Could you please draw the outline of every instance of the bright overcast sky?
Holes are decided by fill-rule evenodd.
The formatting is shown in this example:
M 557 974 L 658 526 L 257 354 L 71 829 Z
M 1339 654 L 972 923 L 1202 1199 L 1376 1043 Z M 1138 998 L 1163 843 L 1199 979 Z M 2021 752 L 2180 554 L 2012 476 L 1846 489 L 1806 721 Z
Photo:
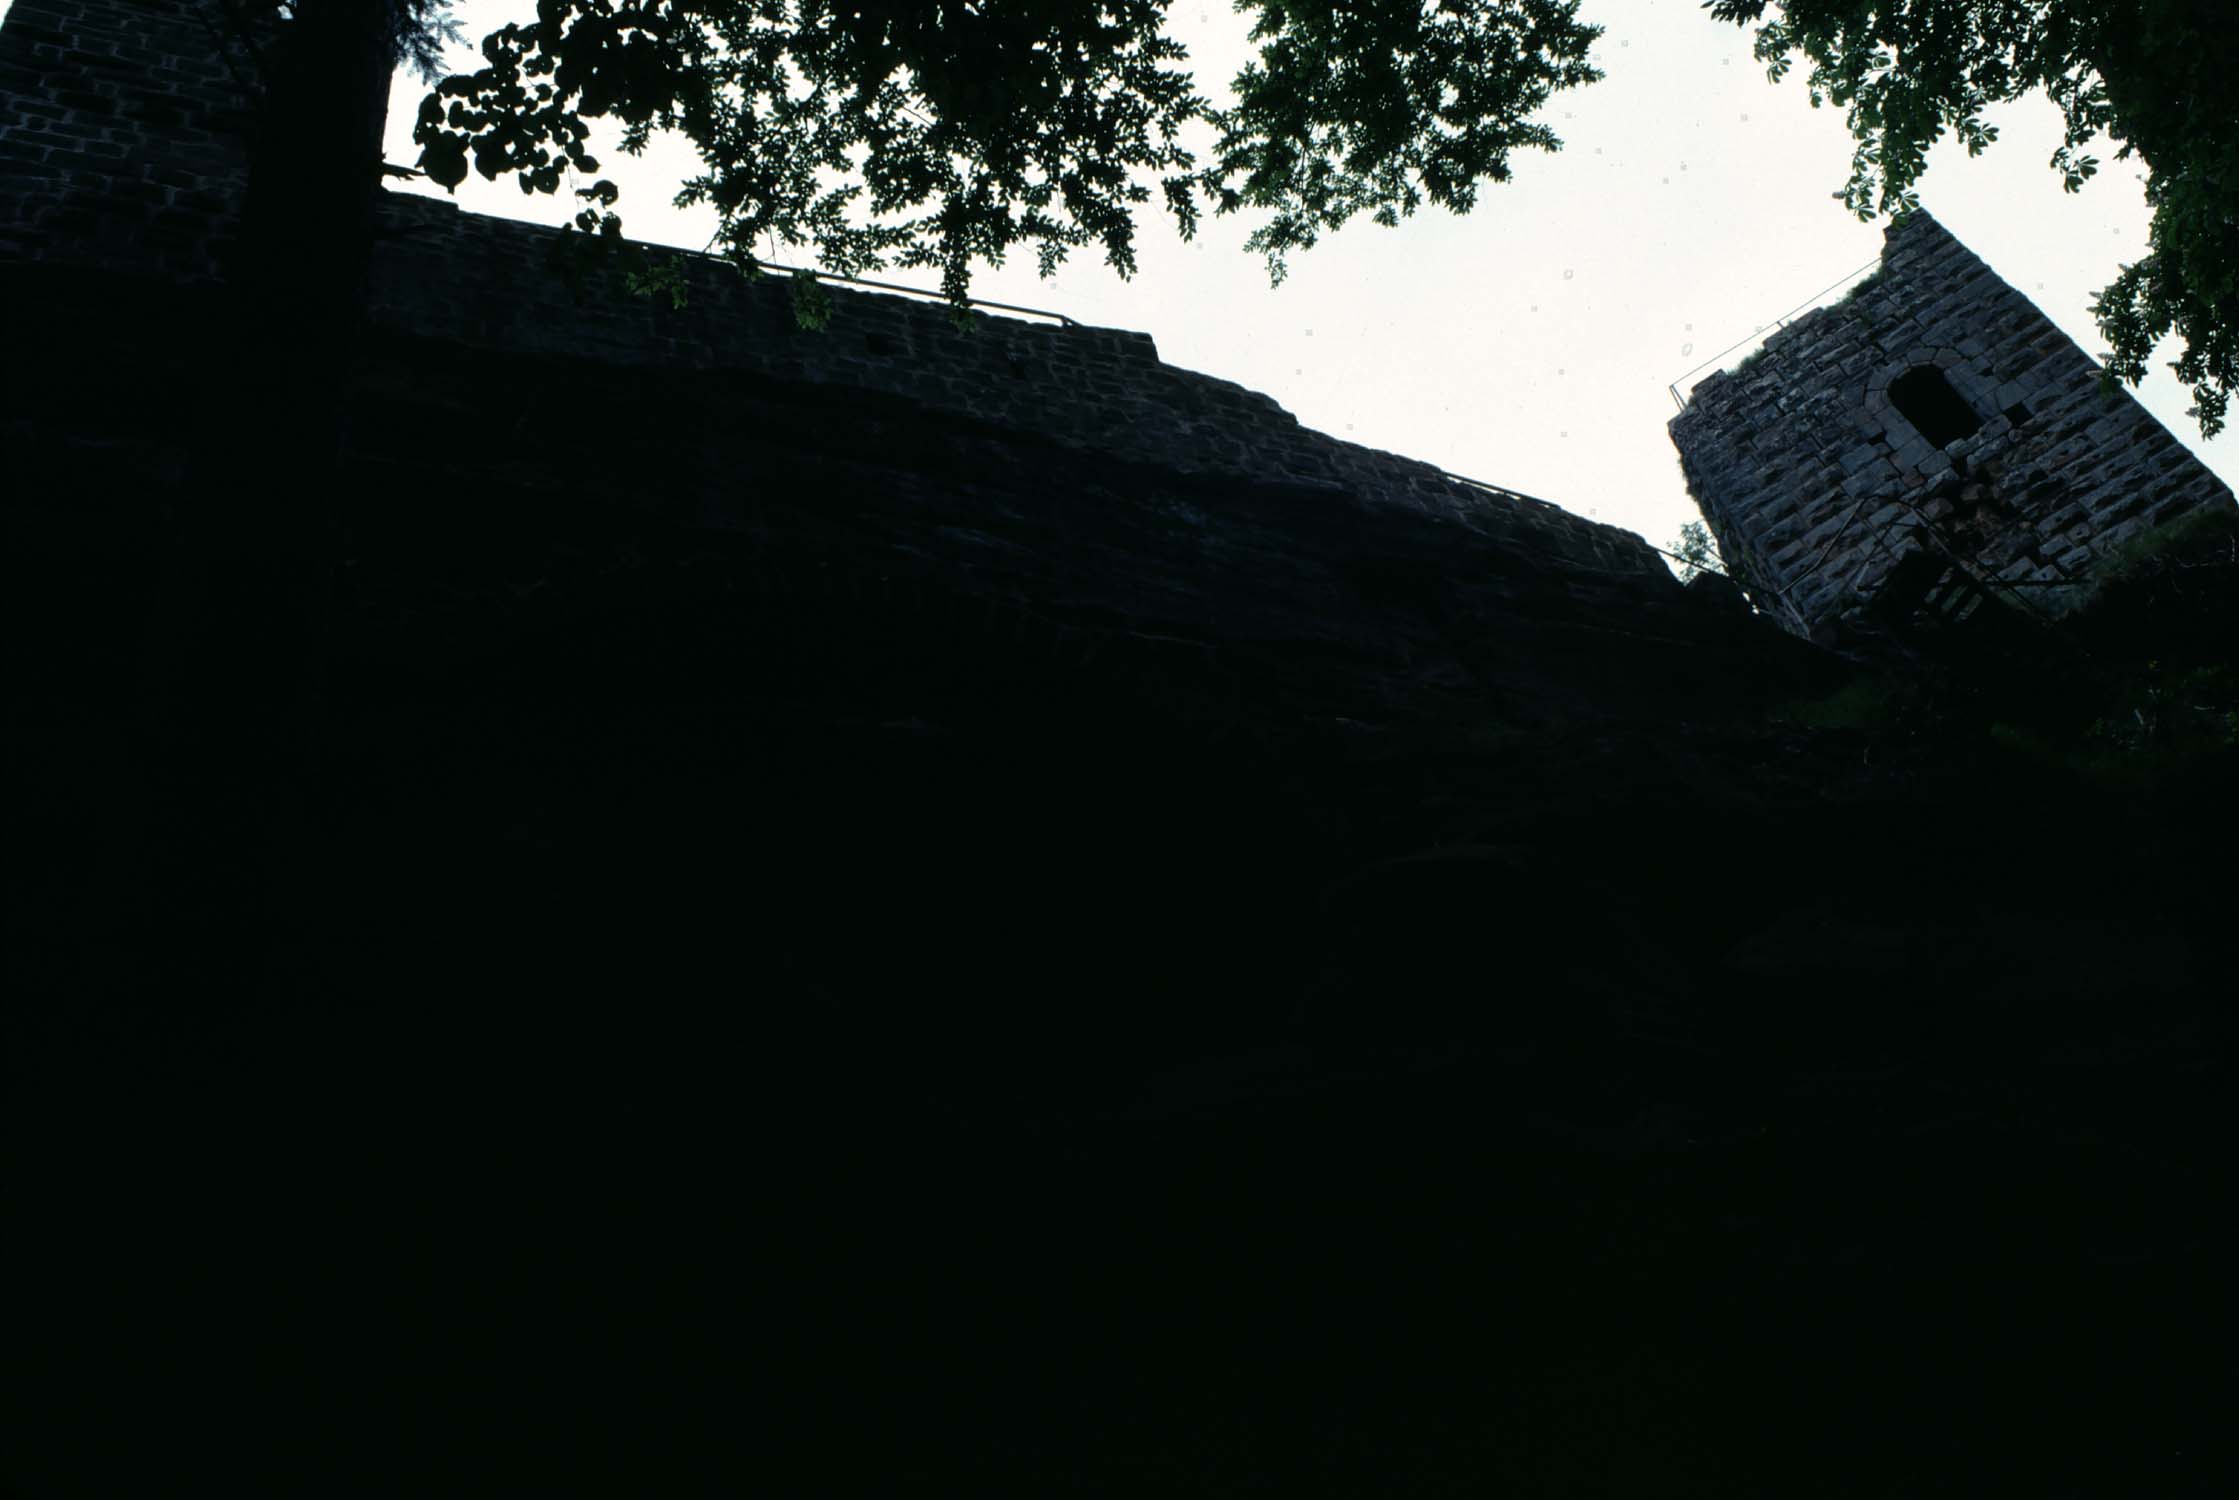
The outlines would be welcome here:
M 1811 110 L 1800 73 L 1774 86 L 1751 56 L 1749 32 L 1712 21 L 1693 0 L 1585 0 L 1581 15 L 1607 28 L 1592 54 L 1605 79 L 1554 97 L 1547 117 L 1565 143 L 1560 153 L 1520 153 L 1510 183 L 1486 186 L 1466 218 L 1430 208 L 1388 230 L 1362 220 L 1293 259 L 1287 283 L 1271 290 L 1260 261 L 1240 251 L 1254 220 L 1209 220 L 1194 243 L 1183 243 L 1154 203 L 1140 217 L 1138 275 L 1123 282 L 1087 252 L 1042 281 L 1028 256 L 975 276 L 974 294 L 1152 334 L 1164 359 L 1269 393 L 1310 427 L 1553 501 L 1667 544 L 1695 513 L 1664 427 L 1676 408 L 1667 388 L 1683 374 L 1876 260 L 1882 226 L 1859 224 L 1830 196 L 1846 178 L 1852 143 L 1837 109 Z M 2059 142 L 2058 111 L 2038 97 L 1994 114 L 2002 138 L 1977 160 L 1949 142 L 1933 153 L 1921 198 L 1940 220 L 2096 358 L 2106 349 L 2088 313 L 2090 295 L 2148 248 L 2140 169 L 2102 148 L 2103 172 L 2074 196 L 2045 165 Z M 619 208 L 631 237 L 699 249 L 714 231 L 710 210 L 675 211 L 668 199 L 697 162 L 686 143 L 658 143 L 640 160 L 600 149 L 602 171 L 624 188 Z M 1219 96 L 1246 54 L 1246 21 L 1220 0 L 1174 0 L 1174 34 L 1190 48 L 1201 91 Z M 2155 416 L 2227 481 L 2239 486 L 2239 437 L 2202 443 L 2184 390 L 2166 370 L 2171 344 L 2138 394 Z M 471 176 L 456 196 L 473 211 L 561 223 L 580 205 Z M 389 121 L 388 160 L 412 163 L 411 124 L 423 86 L 401 73 Z M 471 38 L 533 13 L 531 0 L 464 0 L 458 11 Z

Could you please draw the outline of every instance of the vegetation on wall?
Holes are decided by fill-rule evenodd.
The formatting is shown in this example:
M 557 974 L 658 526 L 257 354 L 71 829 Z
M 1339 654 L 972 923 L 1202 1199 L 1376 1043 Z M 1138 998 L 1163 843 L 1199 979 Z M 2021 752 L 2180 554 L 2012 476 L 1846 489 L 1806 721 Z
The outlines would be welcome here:
M 2239 635 L 2239 514 L 2226 510 L 2197 513 L 2143 534 L 2101 566 L 2088 599 L 2052 624 L 1994 595 L 1920 660 L 1867 670 L 1832 691 L 1786 704 L 1773 715 L 1780 722 L 1814 730 L 1854 731 L 1914 744 L 1939 756 L 1963 758 L 1984 744 L 2097 780 L 2118 783 L 2148 782 L 2239 749 L 2239 676 L 2229 646 Z
M 2239 669 L 2230 647 L 2239 637 L 2239 515 L 2227 508 L 2193 514 L 2141 535 L 2108 561 L 2076 623 L 2096 642 L 2107 670 L 2100 680 L 2102 712 L 2086 727 L 2087 743 L 2102 755 L 2183 759 L 2199 753 L 2239 749 Z
M 1702 573 L 1725 571 L 1715 540 L 1704 522 L 1691 521 L 1682 524 L 1677 537 L 1667 551 L 1679 561 L 1678 575 L 1681 582 L 1686 583 Z

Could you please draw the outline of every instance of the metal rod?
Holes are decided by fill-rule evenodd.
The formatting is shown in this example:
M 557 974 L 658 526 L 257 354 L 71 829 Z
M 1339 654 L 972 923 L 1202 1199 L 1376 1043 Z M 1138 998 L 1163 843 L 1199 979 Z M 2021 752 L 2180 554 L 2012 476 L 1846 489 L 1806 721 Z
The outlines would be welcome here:
M 945 301 L 949 300 L 944 292 L 847 276 L 810 267 L 793 267 L 755 257 L 739 257 L 673 247 L 660 247 L 673 253 L 736 266 L 743 260 L 763 271 L 783 272 L 790 275 L 806 274 L 822 280 Z M 967 306 L 989 308 L 1050 318 L 1070 327 L 1085 326 L 1067 315 L 1049 310 L 977 298 L 966 297 Z
M 1442 476 L 1506 498 L 1534 503 L 1556 509 L 1564 509 L 1552 502 L 1508 488 L 1447 471 L 1440 470 Z
M 752 263 L 765 270 L 811 275 L 823 280 L 947 301 L 946 293 L 892 283 L 845 276 L 813 268 L 800 268 L 754 259 Z M 973 307 L 988 308 L 1051 318 L 1069 327 L 1085 326 L 1067 315 L 1048 310 L 976 298 L 966 297 L 966 304 Z M 702 252 L 678 252 L 702 255 L 706 258 L 734 264 L 731 258 Z
M 1785 327 L 1787 319 L 1812 306 L 1829 293 L 1881 264 L 1879 255 L 1874 260 L 1846 275 L 1790 310 L 1776 319 L 1771 331 Z M 1764 335 L 1768 330 L 1761 327 L 1757 332 L 1733 344 L 1675 379 L 1668 388 L 1678 400 L 1677 386 L 1693 375 L 1722 361 L 1727 355 Z M 1680 400 L 1681 409 L 1685 409 L 1686 401 Z
M 810 275 L 822 280 L 945 301 L 946 294 L 938 291 L 846 276 L 814 268 L 788 266 L 755 258 L 746 258 L 761 270 Z M 966 297 L 967 306 L 993 309 L 1049 318 L 1069 327 L 1087 326 L 1065 314 L 1050 310 L 978 298 Z M 738 265 L 740 259 L 703 250 L 646 244 L 644 248 L 731 265 Z M 384 174 L 400 177 L 421 177 L 426 174 L 416 169 L 383 162 Z
M 1443 477 L 1480 489 L 1507 499 L 1524 501 L 1560 510 L 1565 509 L 1551 502 L 1504 487 L 1447 471 L 1440 470 Z M 1741 585 L 1728 574 L 1702 565 L 1642 539 L 1644 545 L 1663 556 L 1695 568 L 1698 573 L 1706 573 L 1726 578 Z

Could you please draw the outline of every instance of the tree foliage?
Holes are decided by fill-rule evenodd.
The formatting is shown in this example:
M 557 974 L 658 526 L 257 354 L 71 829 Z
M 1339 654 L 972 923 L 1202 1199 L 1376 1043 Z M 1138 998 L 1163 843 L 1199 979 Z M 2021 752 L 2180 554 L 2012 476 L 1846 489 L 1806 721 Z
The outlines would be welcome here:
M 451 0 L 384 0 L 390 20 L 390 40 L 401 65 L 410 67 L 420 79 L 433 84 L 443 76 L 444 50 L 465 40 L 461 24 L 451 13 Z
M 2206 436 L 2221 430 L 2239 373 L 2239 35 L 2226 0 L 1714 0 L 1706 6 L 1718 20 L 1756 27 L 1755 53 L 1777 80 L 1800 58 L 1808 63 L 1811 99 L 1844 107 L 1857 144 L 1850 178 L 1838 195 L 1861 218 L 1912 208 L 1928 148 L 1950 131 L 1975 155 L 1995 141 L 1997 130 L 1983 118 L 1988 107 L 2041 90 L 2060 108 L 2067 128 L 2050 164 L 2068 192 L 2078 191 L 2101 165 L 2088 149 L 2102 134 L 2118 143 L 2117 161 L 2137 155 L 2148 167 L 2146 194 L 2153 213 L 2149 254 L 2129 266 L 2094 300 L 2095 317 L 2112 348 L 2108 373 L 2136 384 L 2157 344 L 2174 332 L 2184 347 L 2173 367 L 2195 396 L 2194 414 Z
M 1537 114 L 1555 92 L 1598 79 L 1587 54 L 1600 29 L 1577 21 L 1577 0 L 1232 0 L 1251 17 L 1256 54 L 1219 105 L 1199 93 L 1184 48 L 1165 33 L 1170 0 L 538 0 L 536 17 L 491 34 L 479 70 L 447 79 L 423 101 L 415 132 L 423 168 L 439 183 L 513 174 L 525 192 L 556 192 L 572 172 L 595 178 L 589 122 L 618 120 L 625 152 L 642 152 L 655 130 L 677 130 L 696 145 L 703 165 L 677 199 L 717 210 L 719 247 L 745 261 L 764 240 L 811 246 L 823 266 L 850 275 L 892 264 L 939 268 L 945 292 L 961 303 L 973 268 L 1030 245 L 1043 272 L 1091 244 L 1124 276 L 1135 269 L 1135 212 L 1155 195 L 1189 237 L 1205 210 L 1264 214 L 1249 241 L 1279 281 L 1290 256 L 1361 213 L 1389 226 L 1427 202 L 1465 213 L 1483 183 L 1507 180 L 1513 151 L 1561 146 Z M 2228 25 L 2228 0 L 1706 0 L 1715 20 L 1756 28 L 1755 52 L 1777 79 L 1805 60 L 1812 100 L 1844 106 L 1857 147 L 1840 197 L 1861 218 L 1912 208 L 1929 147 L 1950 132 L 1975 154 L 1996 140 L 1990 107 L 2041 90 L 2062 110 L 2067 132 L 2050 164 L 2072 192 L 2100 167 L 2089 147 L 2104 134 L 2147 164 L 2151 249 L 2099 295 L 2094 312 L 2110 344 L 2109 375 L 2137 383 L 2158 343 L 2175 333 L 2203 432 L 2220 430 L 2239 368 L 2239 28 Z M 613 184 L 581 186 L 580 228 L 618 234 Z
M 1250 242 L 1280 279 L 1287 256 L 1363 212 L 1388 225 L 1427 202 L 1466 211 L 1481 180 L 1504 181 L 1513 149 L 1559 149 L 1558 137 L 1532 117 L 1553 92 L 1600 76 L 1584 59 L 1599 29 L 1576 22 L 1577 0 L 1236 0 L 1257 15 L 1258 59 L 1234 80 L 1234 103 L 1218 107 L 1197 91 L 1183 47 L 1164 33 L 1169 0 L 539 0 L 537 19 L 502 28 L 483 41 L 481 69 L 446 80 L 423 101 L 416 129 L 423 168 L 440 184 L 513 173 L 525 192 L 556 192 L 567 173 L 596 174 L 587 121 L 617 119 L 625 152 L 642 152 L 655 130 L 677 130 L 694 143 L 704 164 L 676 200 L 717 210 L 719 246 L 742 260 L 766 237 L 812 248 L 825 267 L 850 275 L 893 264 L 938 267 L 948 296 L 961 302 L 973 269 L 1031 245 L 1045 275 L 1078 247 L 1094 244 L 1123 276 L 1135 270 L 1134 209 L 1157 195 L 1187 238 L 1204 208 L 1269 214 Z M 612 183 L 582 187 L 581 227 L 618 234 Z M 1207 160 L 1185 137 L 1195 126 L 1211 135 Z
M 1682 524 L 1669 553 L 1679 561 L 1678 577 L 1682 583 L 1688 582 L 1701 573 L 1723 571 L 1722 560 L 1713 537 L 1706 524 L 1700 521 L 1690 521 Z
M 1554 92 L 1601 78 L 1585 58 L 1600 29 L 1576 23 L 1576 0 L 1520 0 L 1491 4 L 1447 0 L 1427 10 L 1415 0 L 1346 4 L 1339 0 L 1263 0 L 1252 35 L 1260 54 L 1233 82 L 1237 104 L 1212 116 L 1220 132 L 1214 163 L 1197 179 L 1223 213 L 1247 207 L 1270 210 L 1271 216 L 1246 244 L 1264 254 L 1279 281 L 1288 251 L 1311 248 L 1322 230 L 1333 230 L 1363 211 L 1388 228 L 1427 200 L 1461 214 L 1474 208 L 1479 181 L 1506 182 L 1513 148 L 1560 149 L 1559 137 L 1531 117 Z
M 443 78 L 445 49 L 464 42 L 463 26 L 451 12 L 452 0 L 365 0 L 378 8 L 392 65 L 408 67 L 422 80 L 431 84 Z M 267 84 L 265 46 L 286 43 L 290 26 L 301 18 L 305 6 L 319 0 L 212 0 L 205 9 L 210 23 L 229 44 L 235 44 L 258 75 L 253 81 L 261 86 Z

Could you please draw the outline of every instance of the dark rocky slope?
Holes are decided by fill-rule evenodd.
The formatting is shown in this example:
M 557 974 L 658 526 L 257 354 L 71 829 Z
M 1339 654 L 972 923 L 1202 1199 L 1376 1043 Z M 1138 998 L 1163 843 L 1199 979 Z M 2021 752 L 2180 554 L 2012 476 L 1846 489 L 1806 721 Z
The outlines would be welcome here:
M 16 1483 L 25 1494 L 116 1493 L 131 1472 L 222 1473 L 249 1489 L 787 1488 L 885 1493 L 2208 1494 L 2229 1367 L 2227 911 L 2231 751 L 2206 746 L 2115 776 L 2061 753 L 2082 679 L 2038 641 L 1921 647 L 1918 706 L 1824 727 L 1853 668 L 1704 604 L 1553 522 L 1468 524 L 1330 489 L 1185 471 L 888 393 L 443 345 L 392 331 L 375 347 L 354 440 L 348 575 L 304 796 L 275 800 L 257 765 L 205 775 L 243 816 L 180 816 L 136 676 L 168 630 L 164 506 L 198 429 L 173 413 L 200 336 L 184 301 L 46 284 L 10 304 L 25 341 L 10 395 L 16 698 L 10 1110 L 41 1361 Z

